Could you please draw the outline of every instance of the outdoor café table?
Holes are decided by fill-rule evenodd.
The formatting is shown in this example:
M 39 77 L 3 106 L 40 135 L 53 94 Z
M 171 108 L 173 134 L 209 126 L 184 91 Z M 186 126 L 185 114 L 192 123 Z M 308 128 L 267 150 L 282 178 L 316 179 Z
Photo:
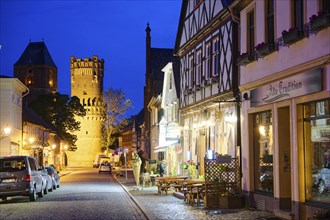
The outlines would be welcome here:
M 172 184 L 176 184 L 181 180 L 187 179 L 189 177 L 183 176 L 170 176 L 168 177 L 156 177 L 155 179 L 157 183 L 158 190 L 158 194 L 161 194 L 161 192 L 165 192 L 166 196 L 168 191 Z
M 188 203 L 200 205 L 200 200 L 205 190 L 205 180 L 187 180 L 187 182 L 185 182 L 186 192 L 185 199 Z

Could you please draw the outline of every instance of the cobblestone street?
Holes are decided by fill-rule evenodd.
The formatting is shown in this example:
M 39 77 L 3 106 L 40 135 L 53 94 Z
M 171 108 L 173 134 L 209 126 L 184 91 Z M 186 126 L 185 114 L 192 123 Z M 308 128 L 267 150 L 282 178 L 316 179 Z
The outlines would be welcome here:
M 226 220 L 224 219 L 236 220 L 240 219 L 245 220 L 253 219 L 264 220 L 277 220 L 281 219 L 269 212 L 249 209 L 235 209 L 224 210 L 216 209 L 210 210 L 204 209 L 203 205 L 199 206 L 193 206 L 186 203 L 184 201 L 173 196 L 173 191 L 169 191 L 167 196 L 163 194 L 159 195 L 157 192 L 157 186 L 147 187 L 140 190 L 136 190 L 135 183 L 133 178 L 129 173 L 126 181 L 126 176 L 115 176 L 118 181 L 131 196 L 140 207 L 151 220 L 162 219 L 167 219 L 206 220 Z

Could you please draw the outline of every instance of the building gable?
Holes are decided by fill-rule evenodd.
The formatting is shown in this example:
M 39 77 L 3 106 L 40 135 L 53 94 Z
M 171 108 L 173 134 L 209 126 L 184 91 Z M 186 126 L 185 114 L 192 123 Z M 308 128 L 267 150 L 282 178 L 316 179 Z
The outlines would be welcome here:
M 180 18 L 175 47 L 175 53 L 178 48 L 183 46 L 185 44 L 197 34 L 201 32 L 202 29 L 206 29 L 211 20 L 217 17 L 218 14 L 229 4 L 230 0 L 224 1 L 211 0 L 209 1 L 183 1 Z

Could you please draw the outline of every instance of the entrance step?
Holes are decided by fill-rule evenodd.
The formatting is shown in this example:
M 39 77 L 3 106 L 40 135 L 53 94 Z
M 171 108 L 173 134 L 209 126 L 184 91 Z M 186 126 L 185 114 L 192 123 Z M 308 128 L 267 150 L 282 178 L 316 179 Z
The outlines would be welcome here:
M 294 220 L 294 214 L 292 213 L 288 210 L 289 211 L 283 210 L 274 210 L 273 213 L 274 211 L 274 215 L 282 219 L 289 220 Z

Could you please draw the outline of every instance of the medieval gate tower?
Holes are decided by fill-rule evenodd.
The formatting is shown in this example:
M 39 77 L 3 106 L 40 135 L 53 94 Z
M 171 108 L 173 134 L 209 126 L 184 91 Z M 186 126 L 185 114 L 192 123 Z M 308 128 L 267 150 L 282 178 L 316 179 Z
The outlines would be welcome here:
M 73 152 L 72 151 L 68 152 L 68 166 L 77 167 L 92 167 L 93 163 L 97 155 L 101 154 L 101 140 L 102 120 L 100 108 L 101 108 L 103 87 L 104 65 L 104 59 L 99 60 L 97 56 L 92 56 L 92 58 L 76 59 L 73 55 L 70 59 L 71 87 L 71 96 L 77 96 L 86 110 L 86 116 L 77 118 L 81 125 L 80 131 L 74 132 L 77 136 L 77 140 L 76 144 L 77 150 Z

